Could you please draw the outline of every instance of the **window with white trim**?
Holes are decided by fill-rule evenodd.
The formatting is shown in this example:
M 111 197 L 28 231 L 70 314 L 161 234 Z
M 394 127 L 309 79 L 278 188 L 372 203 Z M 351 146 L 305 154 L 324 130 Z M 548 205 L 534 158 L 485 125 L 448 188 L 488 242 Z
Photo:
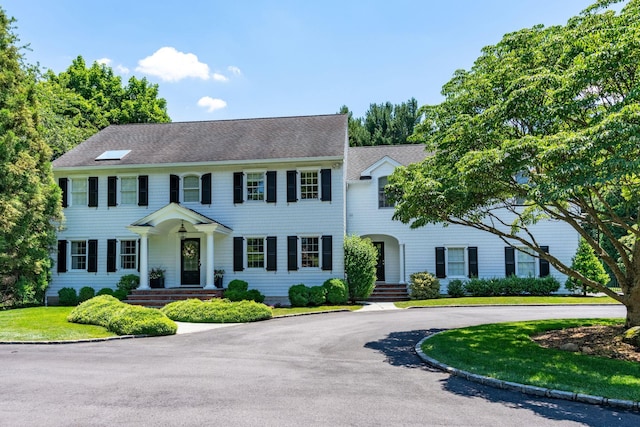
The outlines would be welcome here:
M 535 268 L 536 260 L 531 249 L 525 247 L 521 247 L 516 250 L 516 268 L 517 276 L 522 277 L 534 277 L 536 274 Z
M 137 203 L 137 177 L 120 177 L 120 188 L 121 192 L 120 197 L 120 204 L 125 205 L 133 205 Z
M 385 187 L 388 183 L 388 178 L 389 177 L 386 176 L 378 178 L 378 207 L 383 208 L 394 207 L 394 205 L 388 201 L 387 196 L 385 192 Z
M 198 202 L 200 199 L 200 177 L 193 175 L 188 175 L 183 178 L 183 202 Z
M 82 205 L 87 206 L 88 182 L 86 178 L 72 178 L 71 181 L 71 205 L 82 206 Z
M 466 263 L 465 256 L 465 247 L 448 247 L 446 253 L 447 251 L 447 276 L 452 277 L 463 277 L 466 275 L 465 270 Z
M 137 244 L 136 240 L 120 240 L 120 269 L 137 269 Z
M 300 237 L 301 246 L 301 267 L 305 268 L 316 267 L 314 268 L 320 267 L 320 252 L 319 237 Z
M 264 238 L 247 238 L 246 241 L 247 250 L 246 248 L 247 258 L 247 268 L 264 268 L 265 253 L 265 249 Z
M 83 240 L 81 241 L 71 241 L 70 256 L 71 254 L 71 270 L 87 270 L 87 242 Z
M 264 200 L 265 188 L 265 182 L 264 173 L 260 172 L 246 173 L 246 183 L 247 201 L 260 201 Z
M 319 199 L 319 183 L 318 170 L 313 171 L 300 171 L 300 197 L 302 200 L 309 199 Z

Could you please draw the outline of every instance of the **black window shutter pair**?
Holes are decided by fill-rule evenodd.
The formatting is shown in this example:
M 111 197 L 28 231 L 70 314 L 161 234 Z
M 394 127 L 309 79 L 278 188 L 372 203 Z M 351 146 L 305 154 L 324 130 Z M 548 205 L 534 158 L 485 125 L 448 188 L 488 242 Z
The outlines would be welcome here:
M 471 278 L 478 277 L 478 247 L 467 247 L 467 258 L 468 276 Z M 435 247 L 436 255 L 436 278 L 446 278 L 445 247 Z
M 88 177 L 88 207 L 98 207 L 98 177 Z
M 332 201 L 331 182 L 331 169 L 323 169 L 320 171 L 321 189 L 321 201 Z M 297 202 L 297 171 L 293 170 L 287 172 L 287 202 Z
M 515 265 L 515 249 L 512 247 L 505 247 L 505 275 L 507 276 L 516 274 Z M 550 266 L 548 261 L 544 259 L 539 257 L 539 273 L 540 277 L 544 277 L 549 276 L 550 272 Z M 549 253 L 549 246 L 539 246 L 545 253 Z
M 68 179 L 66 178 L 60 178 L 59 177 L 58 184 L 61 190 L 61 203 L 63 208 L 69 207 L 68 206 Z
M 107 242 L 107 272 L 113 272 L 117 271 L 117 239 L 109 239 Z
M 293 271 L 298 270 L 298 236 L 287 236 L 287 255 L 288 271 Z M 321 258 L 322 264 L 322 270 L 328 271 L 332 269 L 332 251 L 333 247 L 332 240 L 332 236 L 321 236 L 322 248 Z
M 276 203 L 277 199 L 277 171 L 266 171 L 266 203 Z M 233 178 L 233 190 L 234 204 L 244 203 L 244 188 L 243 186 L 244 176 L 243 172 L 235 172 Z
M 138 206 L 148 206 L 148 176 L 144 175 L 138 177 Z M 117 206 L 117 176 L 108 176 L 108 188 L 107 205 L 110 207 Z
M 266 271 L 277 271 L 277 236 L 268 236 L 266 239 Z M 243 255 L 244 237 L 234 237 L 233 244 L 233 267 L 234 271 L 243 271 L 244 267 L 244 257 Z

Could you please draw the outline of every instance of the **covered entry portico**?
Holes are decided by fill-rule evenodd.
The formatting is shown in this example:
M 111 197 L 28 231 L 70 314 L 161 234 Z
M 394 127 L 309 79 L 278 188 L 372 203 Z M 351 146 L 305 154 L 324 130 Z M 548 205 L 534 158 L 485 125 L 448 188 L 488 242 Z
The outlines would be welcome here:
M 140 258 L 140 285 L 138 289 L 149 289 L 149 269 L 150 251 L 154 262 L 166 268 L 168 278 L 171 282 L 181 286 L 188 285 L 202 285 L 200 267 L 204 264 L 204 289 L 214 289 L 215 247 L 215 236 L 226 236 L 232 233 L 231 229 L 195 211 L 184 207 L 176 203 L 170 204 L 144 217 L 127 227 L 128 230 L 140 236 L 139 254 Z

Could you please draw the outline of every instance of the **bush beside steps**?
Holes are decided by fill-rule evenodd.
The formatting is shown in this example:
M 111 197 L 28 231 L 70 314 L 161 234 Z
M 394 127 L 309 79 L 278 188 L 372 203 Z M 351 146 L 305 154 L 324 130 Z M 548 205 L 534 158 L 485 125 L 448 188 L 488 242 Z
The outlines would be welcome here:
M 177 325 L 159 310 L 145 307 L 129 305 L 110 295 L 100 295 L 84 302 L 71 311 L 67 319 L 69 322 L 102 326 L 108 330 L 119 335 L 146 335 L 153 336 L 172 335 L 177 332 Z
M 189 322 L 194 323 L 240 323 L 251 322 L 270 319 L 272 316 L 272 312 L 271 308 L 261 303 L 252 300 L 232 301 L 225 299 L 212 299 L 207 301 L 203 301 L 198 299 L 188 299 L 188 300 L 172 302 L 160 309 L 167 317 L 175 321 Z

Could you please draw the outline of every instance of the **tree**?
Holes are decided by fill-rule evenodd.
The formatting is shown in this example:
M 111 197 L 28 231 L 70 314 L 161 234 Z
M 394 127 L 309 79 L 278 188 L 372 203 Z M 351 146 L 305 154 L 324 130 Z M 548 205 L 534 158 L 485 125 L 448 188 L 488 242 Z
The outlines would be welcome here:
M 60 219 L 60 191 L 54 180 L 50 162 L 51 152 L 37 130 L 38 122 L 36 111 L 36 71 L 23 65 L 23 57 L 17 44 L 18 38 L 12 31 L 13 19 L 8 18 L 0 7 L 0 190 L 0 279 L 0 306 L 20 305 L 42 301 L 47 284 L 50 265 L 50 252 L 55 242 L 55 230 L 54 223 Z
M 377 258 L 377 250 L 370 240 L 355 235 L 345 236 L 344 245 L 345 269 L 346 280 L 349 293 L 349 299 L 353 302 L 367 299 L 372 293 L 375 287 Z
M 414 137 L 435 153 L 423 162 L 399 169 L 390 177 L 389 198 L 397 203 L 395 218 L 416 227 L 429 223 L 444 222 L 463 225 L 495 234 L 510 244 L 526 247 L 567 275 L 623 303 L 627 310 L 626 326 L 640 325 L 640 250 L 638 229 L 640 194 L 640 0 L 629 0 L 618 13 L 609 8 L 616 0 L 601 0 L 561 26 L 548 27 L 537 26 L 505 35 L 497 45 L 485 47 L 469 71 L 458 70 L 442 90 L 445 99 L 441 104 L 422 108 L 426 120 L 417 127 Z M 530 227 L 542 219 L 562 221 L 574 228 L 612 272 L 622 289 L 622 296 L 567 265 L 541 248 Z M 615 257 L 606 252 L 603 241 L 615 248 Z M 623 242 L 617 238 L 626 233 L 632 237 Z
M 588 244 L 584 238 L 581 238 L 575 255 L 572 259 L 570 268 L 581 273 L 584 276 L 602 285 L 606 285 L 610 279 L 603 266 L 597 257 L 592 247 Z M 565 284 L 565 288 L 573 291 L 581 288 L 585 296 L 588 291 L 595 290 L 573 277 L 569 277 Z

